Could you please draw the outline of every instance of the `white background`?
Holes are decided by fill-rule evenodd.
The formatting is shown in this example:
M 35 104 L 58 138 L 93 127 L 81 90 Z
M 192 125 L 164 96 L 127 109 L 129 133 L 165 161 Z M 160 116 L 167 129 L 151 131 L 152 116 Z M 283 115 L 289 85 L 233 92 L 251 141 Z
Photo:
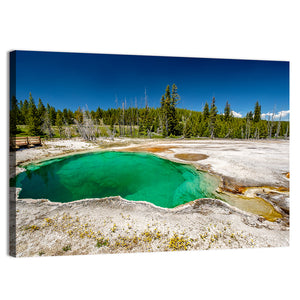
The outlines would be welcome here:
M 1 44 L 1 151 L 2 165 L 1 182 L 1 268 L 0 295 L 4 299 L 113 299 L 175 299 L 179 298 L 204 299 L 299 299 L 299 235 L 299 197 L 296 191 L 299 165 L 297 140 L 300 71 L 299 50 L 299 10 L 295 1 L 187 1 L 111 1 L 30 1 L 8 1 L 1 1 Z M 292 126 L 291 157 L 291 247 L 280 248 L 167 253 L 31 258 L 16 259 L 7 256 L 7 214 L 7 165 L 8 57 L 7 52 L 14 49 L 21 50 L 41 50 L 104 53 L 185 56 L 217 58 L 235 58 L 281 60 L 290 61 L 290 103 Z

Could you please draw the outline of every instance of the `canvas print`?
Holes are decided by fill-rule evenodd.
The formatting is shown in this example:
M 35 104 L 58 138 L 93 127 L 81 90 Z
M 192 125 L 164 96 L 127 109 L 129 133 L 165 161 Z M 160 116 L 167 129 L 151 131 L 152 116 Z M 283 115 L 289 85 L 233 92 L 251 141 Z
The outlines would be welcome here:
M 272 247 L 285 247 L 289 245 L 289 61 L 278 61 L 102 54 L 25 51 L 11 51 L 10 56 L 10 116 L 9 120 L 10 192 L 9 202 L 10 226 L 10 254 L 17 257 L 178 251 Z

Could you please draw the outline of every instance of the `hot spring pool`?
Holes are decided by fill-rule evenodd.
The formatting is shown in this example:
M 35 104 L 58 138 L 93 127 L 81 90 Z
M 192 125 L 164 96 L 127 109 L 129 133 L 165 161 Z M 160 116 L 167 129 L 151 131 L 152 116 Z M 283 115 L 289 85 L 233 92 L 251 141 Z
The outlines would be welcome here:
M 152 154 L 119 152 L 93 152 L 95 153 L 79 154 L 50 160 L 37 164 L 26 165 L 26 171 L 18 175 L 14 180 L 13 185 L 22 188 L 19 198 L 47 199 L 56 202 L 68 202 L 88 198 L 101 198 L 111 196 L 120 196 L 125 199 L 129 200 L 150 202 L 161 207 L 172 208 L 184 203 L 200 198 L 214 197 L 214 193 L 218 183 L 215 178 L 204 172 L 200 172 L 190 165 L 181 164 L 160 158 Z

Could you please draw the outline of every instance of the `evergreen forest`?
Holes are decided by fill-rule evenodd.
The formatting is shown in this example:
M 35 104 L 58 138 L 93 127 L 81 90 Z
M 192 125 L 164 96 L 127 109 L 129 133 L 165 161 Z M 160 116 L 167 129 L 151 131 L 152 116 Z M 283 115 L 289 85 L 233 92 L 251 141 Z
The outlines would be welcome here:
M 170 88 L 169 84 L 160 100 L 160 107 L 154 108 L 148 106 L 146 91 L 143 107 L 128 105 L 125 99 L 120 107 L 103 110 L 100 106 L 95 110 L 90 110 L 86 107 L 79 107 L 75 112 L 66 107 L 62 111 L 48 104 L 44 105 L 41 99 L 36 103 L 30 92 L 29 99 L 19 101 L 13 96 L 10 103 L 10 135 L 15 136 L 41 136 L 45 138 L 68 138 L 79 136 L 87 140 L 92 140 L 98 137 L 132 137 L 155 138 L 213 138 L 248 139 L 289 138 L 289 121 L 275 120 L 275 112 L 266 120 L 261 120 L 261 106 L 258 101 L 253 104 L 253 111 L 249 111 L 245 117 L 241 118 L 233 116 L 228 100 L 224 108 L 217 107 L 216 99 L 213 97 L 210 102 L 206 102 L 201 112 L 176 107 L 181 100 L 174 83 Z

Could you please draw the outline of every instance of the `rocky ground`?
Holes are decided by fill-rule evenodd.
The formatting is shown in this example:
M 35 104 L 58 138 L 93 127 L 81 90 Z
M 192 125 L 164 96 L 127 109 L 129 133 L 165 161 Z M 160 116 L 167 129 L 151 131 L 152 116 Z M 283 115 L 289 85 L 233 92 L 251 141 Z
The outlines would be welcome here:
M 220 180 L 219 193 L 226 202 L 214 199 L 200 199 L 172 209 L 161 208 L 145 202 L 133 202 L 117 197 L 102 199 L 87 199 L 69 203 L 53 203 L 47 200 L 18 199 L 17 194 L 12 188 L 11 201 L 15 198 L 16 222 L 11 225 L 16 227 L 16 256 L 64 255 L 156 251 L 166 251 L 185 250 L 289 246 L 289 141 L 185 140 L 167 140 L 117 139 L 113 141 L 106 139 L 89 143 L 79 140 L 46 141 L 43 146 L 19 151 L 11 156 L 11 165 L 17 165 L 17 172 L 22 171 L 21 164 L 75 152 L 107 150 L 152 152 L 161 157 L 184 163 L 190 163 L 217 176 Z

